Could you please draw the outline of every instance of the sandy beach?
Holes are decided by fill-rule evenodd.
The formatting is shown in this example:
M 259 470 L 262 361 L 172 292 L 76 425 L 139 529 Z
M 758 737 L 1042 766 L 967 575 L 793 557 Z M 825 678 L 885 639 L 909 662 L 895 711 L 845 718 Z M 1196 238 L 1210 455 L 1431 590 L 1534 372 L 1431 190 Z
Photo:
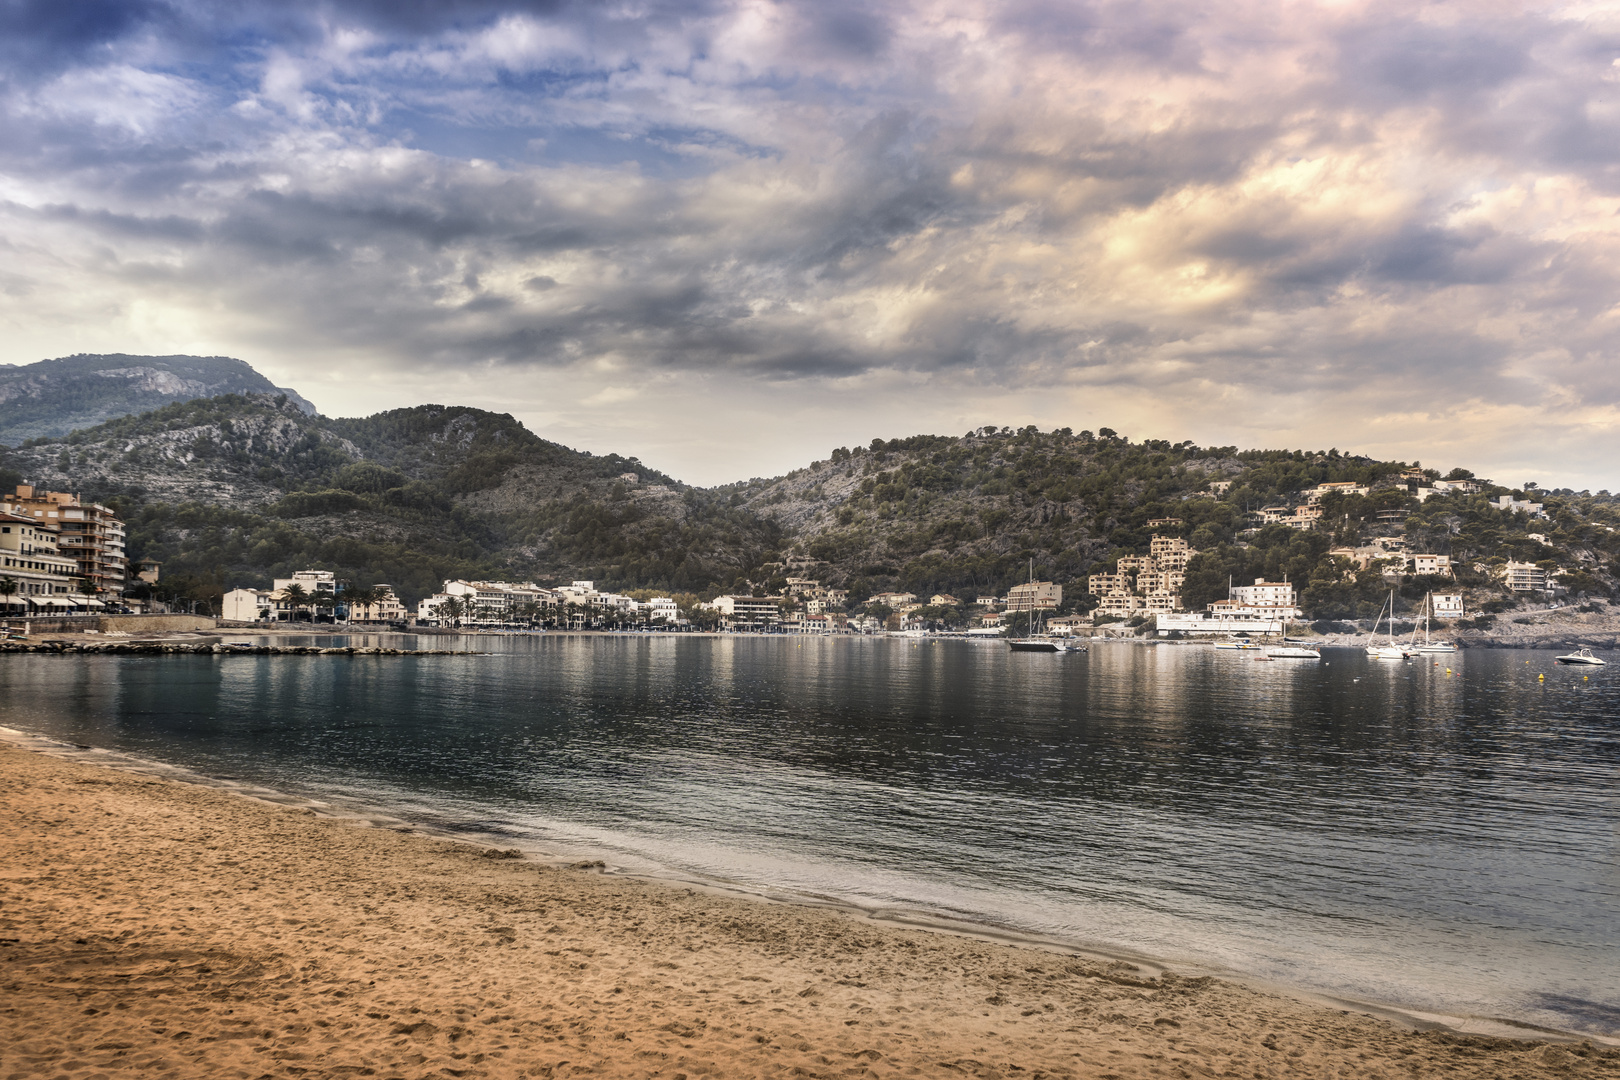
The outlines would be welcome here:
M 1431 1032 L 1213 978 L 1192 979 L 1038 949 L 874 923 L 840 911 L 776 904 L 601 873 L 596 865 L 558 866 L 449 840 L 373 827 L 208 788 L 0 745 L 0 1077 L 560 1077 L 1099 1077 L 1620 1077 L 1620 1049 Z

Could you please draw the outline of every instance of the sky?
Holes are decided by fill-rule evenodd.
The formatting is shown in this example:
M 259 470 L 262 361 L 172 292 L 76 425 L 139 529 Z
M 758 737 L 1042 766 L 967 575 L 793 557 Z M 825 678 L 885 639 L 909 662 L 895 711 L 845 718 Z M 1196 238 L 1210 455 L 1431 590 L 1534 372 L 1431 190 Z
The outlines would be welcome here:
M 509 411 L 542 436 L 599 453 L 620 452 L 699 485 L 777 474 L 870 439 L 1032 424 L 1217 445 L 1343 450 L 1478 472 L 1504 483 L 1620 489 L 1620 12 L 1606 5 L 997 0 L 595 0 L 237 0 L 0 0 L 0 363 L 100 352 L 238 356 L 338 417 L 436 401 Z

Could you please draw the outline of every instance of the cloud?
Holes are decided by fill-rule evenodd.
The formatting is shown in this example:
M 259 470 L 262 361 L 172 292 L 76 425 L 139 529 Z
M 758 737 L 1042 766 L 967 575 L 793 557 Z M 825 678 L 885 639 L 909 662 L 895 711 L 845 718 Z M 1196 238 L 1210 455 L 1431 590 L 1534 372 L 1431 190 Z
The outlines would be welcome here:
M 0 3 L 9 66 L 0 87 L 0 235 L 13 258 L 0 306 L 18 361 L 88 349 L 87 336 L 146 335 L 157 349 L 240 353 L 303 385 L 335 378 L 333 356 L 360 373 L 496 372 L 575 388 L 584 416 L 642 377 L 676 381 L 717 401 L 864 384 L 851 415 L 946 417 L 957 400 L 1064 401 L 1083 411 L 1152 400 L 1166 435 L 1234 422 L 1289 431 L 1300 416 L 1321 416 L 1327 442 L 1387 416 L 1426 415 L 1427 437 L 1453 441 L 1488 402 L 1511 402 L 1521 416 L 1593 416 L 1575 443 L 1599 454 L 1620 389 L 1611 361 L 1617 344 L 1620 26 L 1588 14 L 1491 6 L 1050 3 L 1046 0 L 870 4 L 716 0 L 622 4 L 511 2 L 46 5 Z

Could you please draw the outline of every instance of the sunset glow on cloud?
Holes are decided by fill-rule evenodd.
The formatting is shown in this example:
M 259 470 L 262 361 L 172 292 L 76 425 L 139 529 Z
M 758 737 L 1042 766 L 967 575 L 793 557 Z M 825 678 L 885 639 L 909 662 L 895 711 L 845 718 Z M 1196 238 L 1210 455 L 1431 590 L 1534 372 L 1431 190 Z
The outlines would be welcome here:
M 0 314 L 6 363 L 99 351 L 235 354 L 338 415 L 435 400 L 510 410 L 548 438 L 635 455 L 697 483 L 793 468 L 843 442 L 998 424 L 1116 428 L 1135 437 L 1344 449 L 1481 469 L 1503 481 L 1611 487 L 1620 415 L 1620 19 L 1595 6 L 1092 3 L 415 3 L 54 5 L 13 0 L 0 14 Z

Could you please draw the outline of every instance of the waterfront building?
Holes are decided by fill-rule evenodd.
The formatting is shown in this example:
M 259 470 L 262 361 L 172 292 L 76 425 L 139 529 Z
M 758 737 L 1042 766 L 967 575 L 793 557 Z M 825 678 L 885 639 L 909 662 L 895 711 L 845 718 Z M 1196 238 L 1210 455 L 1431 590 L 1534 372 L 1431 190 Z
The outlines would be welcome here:
M 14 514 L 0 514 L 0 582 L 10 581 L 9 591 L 0 583 L 0 607 L 7 611 L 17 609 L 32 612 L 103 608 L 103 602 L 80 591 L 79 561 L 60 552 L 60 533 L 27 517 Z
M 305 594 L 312 596 L 318 593 L 337 593 L 337 584 L 334 572 L 321 570 L 304 570 L 295 572 L 290 578 L 273 579 L 272 588 L 274 592 L 284 592 L 293 585 L 298 585 Z
M 18 485 L 10 496 L 0 497 L 0 512 L 26 518 L 58 535 L 58 549 L 61 555 L 77 562 L 77 577 L 88 584 L 94 594 L 115 597 L 121 596 L 125 588 L 127 573 L 124 524 L 111 509 L 98 503 L 82 501 L 78 495 L 36 489 L 33 485 Z
M 1287 582 L 1268 582 L 1258 577 L 1252 586 L 1233 586 L 1230 591 L 1230 602 L 1247 608 L 1288 610 L 1297 618 L 1295 585 Z
M 702 606 L 719 613 L 724 629 L 736 631 L 749 630 L 755 631 L 772 629 L 780 622 L 780 598 L 727 595 L 716 598 Z
M 1446 619 L 1462 618 L 1465 614 L 1463 593 L 1447 594 L 1436 593 L 1431 596 L 1433 606 L 1432 613 L 1435 618 Z
M 350 603 L 348 609 L 348 621 L 353 622 L 376 623 L 393 623 L 404 622 L 408 615 L 407 609 L 394 593 L 391 584 L 377 584 L 371 587 L 375 598 L 368 603 Z
M 1062 603 L 1063 595 L 1062 586 L 1049 581 L 1037 581 L 1013 586 L 1008 593 L 1006 607 L 1008 612 L 1047 610 L 1055 609 Z
M 1136 614 L 1143 609 L 1143 599 L 1132 593 L 1112 593 L 1101 597 L 1094 614 L 1127 618 Z

